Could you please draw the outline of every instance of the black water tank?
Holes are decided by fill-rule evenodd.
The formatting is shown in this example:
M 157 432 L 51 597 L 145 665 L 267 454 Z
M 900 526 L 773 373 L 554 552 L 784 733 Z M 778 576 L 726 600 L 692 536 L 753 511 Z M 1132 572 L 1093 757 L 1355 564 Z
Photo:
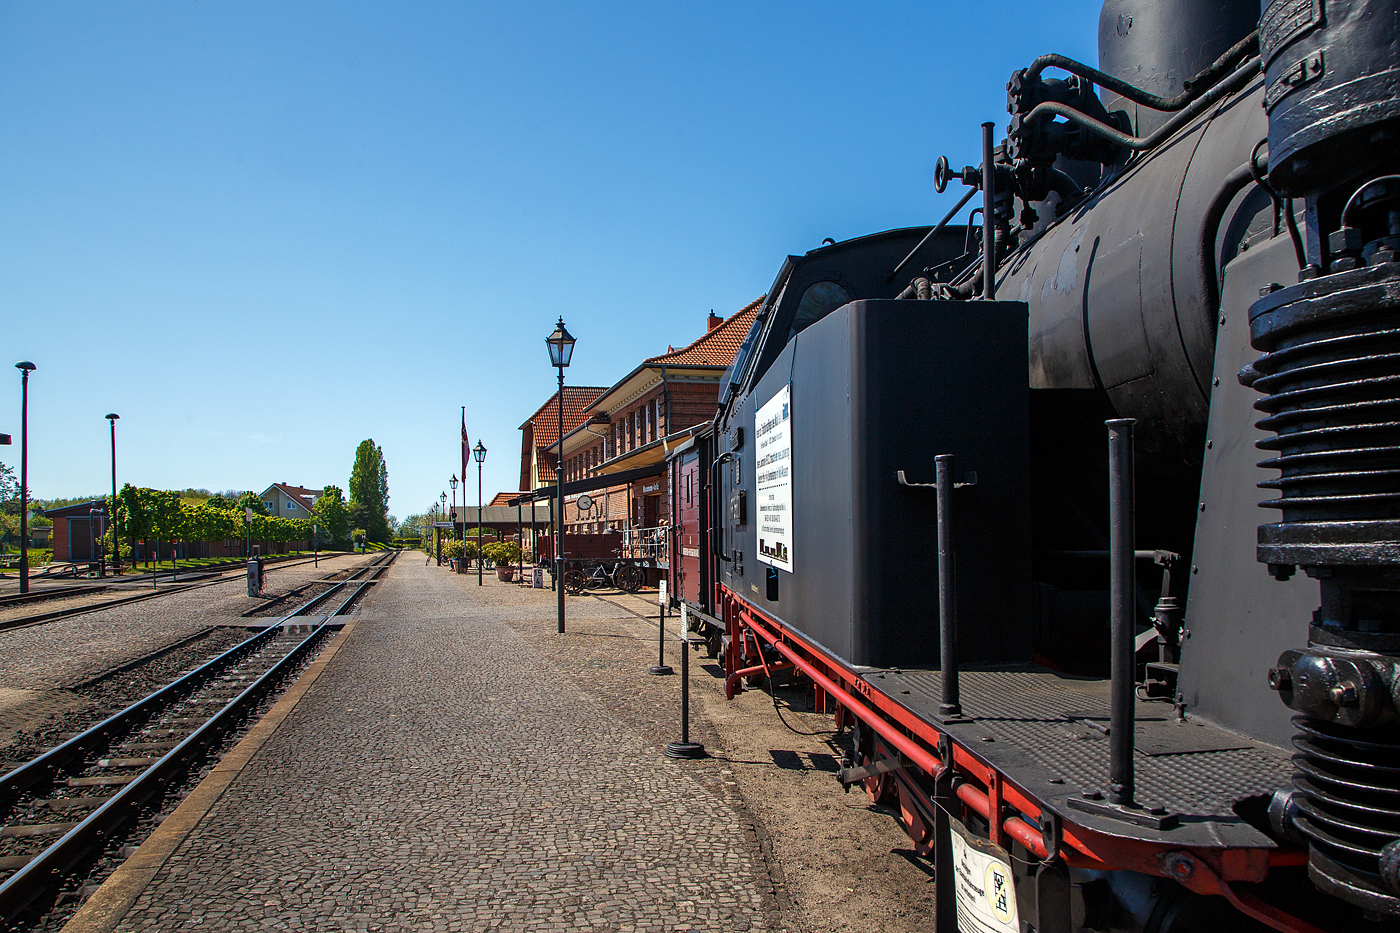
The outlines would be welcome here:
M 1181 93 L 1185 82 L 1254 30 L 1259 17 L 1259 5 L 1251 0 L 1105 0 L 1099 19 L 1099 69 L 1159 96 L 1171 97 Z M 1100 92 L 1108 111 L 1125 110 L 1132 116 L 1137 135 L 1151 133 L 1171 115 L 1141 107 L 1105 90 Z
M 1392 0 L 1282 0 L 1267 3 L 1260 24 L 1260 40 L 1266 68 L 1265 106 L 1270 118 L 1270 181 L 1290 196 L 1320 191 L 1335 185 L 1338 165 L 1360 170 L 1359 157 L 1376 164 L 1394 158 L 1400 138 L 1400 53 L 1397 49 L 1400 2 Z

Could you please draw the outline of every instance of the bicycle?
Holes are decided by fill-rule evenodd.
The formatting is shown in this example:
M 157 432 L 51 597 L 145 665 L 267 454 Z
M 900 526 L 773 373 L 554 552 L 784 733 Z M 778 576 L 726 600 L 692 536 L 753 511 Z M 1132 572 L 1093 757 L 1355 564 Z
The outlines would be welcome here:
M 618 559 L 609 567 L 606 561 L 593 561 L 571 567 L 564 572 L 563 581 L 566 593 L 577 596 L 585 589 L 598 589 L 608 585 L 627 593 L 635 593 L 642 586 L 643 576 L 641 569 L 628 560 Z

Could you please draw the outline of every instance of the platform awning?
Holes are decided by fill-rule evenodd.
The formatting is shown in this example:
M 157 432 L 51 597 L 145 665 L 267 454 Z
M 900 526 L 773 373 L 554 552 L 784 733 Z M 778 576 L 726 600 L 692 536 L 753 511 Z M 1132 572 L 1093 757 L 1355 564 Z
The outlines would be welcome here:
M 565 497 L 604 488 L 623 485 L 634 481 L 664 474 L 667 465 L 663 460 L 641 467 L 564 483 L 563 490 Z M 517 503 L 553 499 L 557 493 L 557 486 L 540 487 L 527 495 L 508 500 L 508 507 L 513 507 Z

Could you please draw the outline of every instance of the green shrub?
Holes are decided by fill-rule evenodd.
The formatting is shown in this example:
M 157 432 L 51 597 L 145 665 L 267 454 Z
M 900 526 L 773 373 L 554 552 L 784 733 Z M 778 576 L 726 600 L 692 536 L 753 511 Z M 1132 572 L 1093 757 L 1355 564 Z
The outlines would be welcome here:
M 519 545 L 514 542 L 499 542 L 483 545 L 483 551 L 487 559 L 491 561 L 496 567 L 508 566 L 516 563 L 521 559 L 522 553 Z

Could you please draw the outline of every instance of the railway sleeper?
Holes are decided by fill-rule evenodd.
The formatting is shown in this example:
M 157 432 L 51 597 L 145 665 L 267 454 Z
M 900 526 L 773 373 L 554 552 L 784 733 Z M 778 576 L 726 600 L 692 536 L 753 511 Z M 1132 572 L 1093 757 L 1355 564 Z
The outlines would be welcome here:
M 63 834 L 77 826 L 78 822 L 62 822 L 60 823 L 47 823 L 7 826 L 0 830 L 0 837 L 11 838 Z

